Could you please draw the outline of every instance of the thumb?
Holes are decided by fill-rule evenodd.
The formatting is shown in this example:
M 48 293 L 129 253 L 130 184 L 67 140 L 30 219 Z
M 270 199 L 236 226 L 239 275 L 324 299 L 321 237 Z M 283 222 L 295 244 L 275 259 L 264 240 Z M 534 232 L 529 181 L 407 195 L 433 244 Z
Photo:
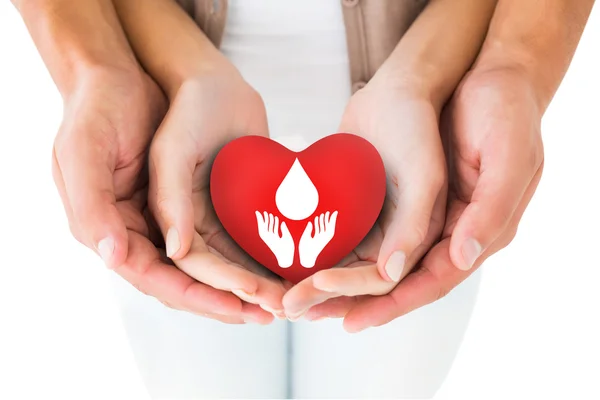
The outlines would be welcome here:
M 54 149 L 54 162 L 57 167 L 55 175 L 59 189 L 65 193 L 65 198 L 71 209 L 71 225 L 77 227 L 75 235 L 78 240 L 98 253 L 108 268 L 116 268 L 125 262 L 127 256 L 128 242 L 128 236 L 126 226 L 116 206 L 116 200 L 113 179 L 114 170 L 110 166 L 115 164 L 110 159 L 111 150 L 97 145 L 93 137 L 80 136 L 73 136 L 68 140 L 57 139 Z
M 513 154 L 505 157 L 498 156 L 492 159 L 486 160 L 482 156 L 482 165 L 478 179 L 469 203 L 458 220 L 452 234 L 450 246 L 450 256 L 453 263 L 457 268 L 464 270 L 470 270 L 476 262 L 485 251 L 507 228 L 536 171 L 531 162 L 531 156 L 522 157 L 520 149 L 514 149 Z
M 389 212 L 393 213 L 390 225 L 386 231 L 383 240 L 377 263 L 377 267 L 381 276 L 388 281 L 398 282 L 409 273 L 413 265 L 422 255 L 418 251 L 423 244 L 432 243 L 438 232 L 431 229 L 433 212 L 439 202 L 445 202 L 446 193 L 444 180 L 440 178 L 433 184 L 413 192 L 405 192 L 398 201 L 397 208 Z
M 182 138 L 166 135 L 159 132 L 151 146 L 149 161 L 149 204 L 165 239 L 167 257 L 174 259 L 180 259 L 188 253 L 194 236 L 194 215 L 192 199 L 192 182 L 196 159 L 193 153 L 194 146 L 188 146 Z

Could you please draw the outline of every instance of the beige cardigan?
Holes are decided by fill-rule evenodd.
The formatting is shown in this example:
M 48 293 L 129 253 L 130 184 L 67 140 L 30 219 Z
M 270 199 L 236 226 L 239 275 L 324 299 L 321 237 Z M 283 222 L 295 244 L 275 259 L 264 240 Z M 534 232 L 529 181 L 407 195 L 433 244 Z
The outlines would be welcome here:
M 371 78 L 380 66 L 389 56 L 401 38 L 428 2 L 428 0 L 340 0 L 344 16 L 349 56 L 351 83 L 353 92 L 363 87 Z M 176 0 L 195 21 L 216 47 L 220 45 L 224 31 L 227 12 L 228 0 Z

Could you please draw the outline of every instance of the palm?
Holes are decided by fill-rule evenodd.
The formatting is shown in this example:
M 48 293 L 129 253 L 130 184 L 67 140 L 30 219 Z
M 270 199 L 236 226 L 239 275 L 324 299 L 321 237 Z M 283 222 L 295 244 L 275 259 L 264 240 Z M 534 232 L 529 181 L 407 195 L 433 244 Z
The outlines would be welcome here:
M 356 93 L 347 109 L 341 125 L 342 130 L 359 134 L 372 143 L 378 150 L 384 162 L 387 175 L 387 191 L 382 212 L 380 217 L 370 233 L 354 251 L 352 257 L 346 260 L 346 265 L 354 266 L 377 262 L 385 237 L 390 233 L 399 205 L 404 203 L 404 196 L 415 181 L 431 179 L 428 175 L 429 168 L 436 158 L 442 152 L 436 114 L 430 104 L 405 99 L 394 93 L 374 105 L 367 91 Z M 422 226 L 423 243 L 415 259 L 419 259 L 439 235 L 443 226 L 444 201 L 437 201 L 427 226 Z M 394 285 L 387 285 L 387 290 L 382 285 L 382 290 L 389 291 Z M 424 152 L 429 156 L 423 158 Z M 440 192 L 444 198 L 443 188 Z M 368 110 L 376 107 L 376 111 Z
M 345 112 L 339 131 L 357 134 L 365 138 L 377 148 L 383 160 L 387 176 L 387 191 L 381 215 L 369 234 L 352 252 L 333 269 L 320 271 L 305 280 L 287 293 L 284 302 L 287 308 L 306 308 L 337 296 L 345 296 L 343 302 L 338 299 L 332 304 L 353 303 L 358 297 L 387 294 L 397 283 L 382 279 L 376 265 L 381 263 L 382 254 L 390 255 L 402 240 L 415 244 L 406 262 L 407 266 L 405 273 L 421 258 L 439 236 L 444 223 L 446 193 L 445 164 L 435 110 L 428 102 L 413 99 L 396 92 L 387 90 L 375 94 L 368 86 L 353 96 Z M 318 290 L 330 292 L 325 294 Z
M 261 97 L 236 75 L 221 76 L 212 76 L 201 82 L 194 82 L 181 88 L 171 105 L 169 112 L 153 142 L 150 157 L 151 176 L 149 201 L 154 215 L 163 217 L 184 206 L 186 211 L 180 216 L 183 240 L 190 240 L 189 250 L 183 258 L 174 258 L 175 264 L 189 275 L 218 289 L 230 290 L 229 286 L 242 284 L 254 286 L 258 297 L 244 300 L 259 301 L 281 308 L 280 302 L 285 289 L 282 281 L 268 270 L 257 263 L 233 241 L 217 218 L 210 196 L 210 172 L 213 159 L 221 148 L 228 142 L 244 135 L 268 135 L 266 113 Z M 167 201 L 174 193 L 185 192 L 184 205 Z M 181 170 L 172 169 L 173 157 L 179 158 Z M 174 174 L 172 180 L 154 171 L 167 171 Z M 182 183 L 181 175 L 187 175 L 182 186 L 171 186 L 174 179 Z M 253 272 L 253 279 L 247 271 Z M 247 272 L 241 274 L 240 268 Z M 188 219 L 193 219 L 192 225 Z
M 515 235 L 518 224 L 538 184 L 543 166 L 543 156 L 539 127 L 540 117 L 538 109 L 522 79 L 510 73 L 495 72 L 474 77 L 467 76 L 444 111 L 442 118 L 442 130 L 449 171 L 449 190 L 446 220 L 441 239 L 427 254 L 412 273 L 408 276 L 388 295 L 338 304 L 324 304 L 316 314 L 345 315 L 345 326 L 352 331 L 384 324 L 417 308 L 442 298 L 471 274 L 476 269 L 463 270 L 456 267 L 457 263 L 463 261 L 457 245 L 468 230 L 487 229 L 494 236 L 477 262 L 475 268 L 487 257 L 508 245 Z

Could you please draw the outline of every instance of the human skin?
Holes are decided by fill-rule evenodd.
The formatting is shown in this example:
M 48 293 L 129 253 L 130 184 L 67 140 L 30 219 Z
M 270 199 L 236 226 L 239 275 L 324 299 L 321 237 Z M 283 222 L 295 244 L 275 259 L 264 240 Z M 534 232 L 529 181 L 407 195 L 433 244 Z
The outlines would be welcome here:
M 353 95 L 345 111 L 338 131 L 351 132 L 363 136 L 377 148 L 384 161 L 388 178 L 387 194 L 382 214 L 369 235 L 354 252 L 335 268 L 318 272 L 292 288 L 284 297 L 286 312 L 293 321 L 300 318 L 308 309 L 329 299 L 341 296 L 382 295 L 390 292 L 397 284 L 407 274 L 439 238 L 445 221 L 447 189 L 447 171 L 438 122 L 443 106 L 475 59 L 483 41 L 497 1 L 456 1 L 431 1 L 366 87 Z
M 414 271 L 410 274 L 388 295 L 377 297 L 355 297 L 352 291 L 358 282 L 327 282 L 328 288 L 338 297 L 313 307 L 305 316 L 311 320 L 329 317 L 343 317 L 345 330 L 354 332 L 381 325 L 443 297 L 464 280 L 489 257 L 509 244 L 516 235 L 519 222 L 538 185 L 543 170 L 543 146 L 541 136 L 541 120 L 569 65 L 593 5 L 593 0 L 576 2 L 553 0 L 522 2 L 514 0 L 500 0 L 483 47 L 472 69 L 462 80 L 451 101 L 442 114 L 442 131 L 449 169 L 449 194 L 446 220 L 441 240 L 427 254 Z
M 194 278 L 212 287 L 233 293 L 248 303 L 258 305 L 267 311 L 255 313 L 255 322 L 267 323 L 272 321 L 274 315 L 285 318 L 281 301 L 287 284 L 248 256 L 228 235 L 217 218 L 210 199 L 209 186 L 210 168 L 218 150 L 228 142 L 241 136 L 250 134 L 268 136 L 268 127 L 265 108 L 261 97 L 242 77 L 237 70 L 210 42 L 187 14 L 172 0 L 157 0 L 149 4 L 143 0 L 115 0 L 116 7 L 130 41 L 144 67 L 157 81 L 165 91 L 170 103 L 169 110 L 152 143 L 149 156 L 150 174 L 149 204 L 167 242 L 167 253 L 177 266 Z
M 167 261 L 152 239 L 160 238 L 160 233 L 152 235 L 155 224 L 146 208 L 148 173 L 144 168 L 151 139 L 166 110 L 166 100 L 160 88 L 140 67 L 122 29 L 111 0 L 93 0 L 82 2 L 63 0 L 39 0 L 34 1 L 13 1 L 21 14 L 42 57 L 64 100 L 64 117 L 55 141 L 53 156 L 53 174 L 74 236 L 101 256 L 108 267 L 114 270 L 141 291 L 156 298 L 167 305 L 231 323 L 242 323 L 245 319 L 255 320 L 266 314 L 259 307 L 249 306 L 230 293 L 214 289 L 196 281 Z
M 389 174 L 404 186 L 394 188 L 386 204 L 389 211 L 382 220 L 384 238 L 374 230 L 373 239 L 365 241 L 368 251 L 357 249 L 363 260 L 371 260 L 368 267 L 351 270 L 379 275 L 376 262 L 379 255 L 385 265 L 392 252 L 400 250 L 408 255 L 407 265 L 396 265 L 391 282 L 380 279 L 368 289 L 369 294 L 386 294 L 435 241 L 442 230 L 446 195 L 445 163 L 437 121 L 442 105 L 475 57 L 484 37 L 496 1 L 438 0 L 432 2 L 374 80 L 352 100 L 341 130 L 361 134 L 375 144 L 383 154 Z M 223 144 L 241 134 L 267 134 L 266 119 L 256 124 L 231 126 L 234 116 L 245 115 L 251 109 L 254 115 L 265 115 L 250 97 L 243 103 L 228 93 L 238 93 L 238 97 L 250 89 L 232 89 L 231 81 L 240 86 L 248 86 L 238 76 L 237 72 L 207 40 L 205 36 L 168 0 L 142 6 L 134 1 L 116 0 L 116 5 L 131 43 L 147 71 L 161 84 L 171 100 L 171 110 L 155 139 L 150 156 L 151 180 L 160 191 L 157 195 L 151 186 L 150 198 L 166 239 L 175 229 L 179 238 L 173 257 L 176 264 L 194 257 L 200 271 L 206 271 L 207 238 L 222 238 L 217 251 L 234 255 L 228 261 L 241 265 L 250 262 L 224 232 L 214 215 L 207 192 L 209 161 Z M 224 264 L 201 277 L 188 272 L 207 283 L 227 280 L 235 270 L 228 271 Z M 286 307 L 295 307 L 297 297 L 318 301 L 303 289 L 313 281 L 308 280 L 290 290 Z M 366 107 L 374 100 L 383 100 L 388 106 L 383 113 L 378 107 Z M 383 116 L 388 120 L 378 131 L 368 127 Z M 207 93 L 221 105 L 221 98 L 227 99 L 218 110 L 211 107 L 216 103 L 203 100 Z M 260 298 L 241 295 L 245 299 L 263 305 Z M 446 22 L 456 16 L 462 29 Z M 410 128 L 397 132 L 392 128 L 406 123 Z M 195 103 L 196 116 L 185 101 Z M 391 210 L 402 201 L 401 213 Z M 187 252 L 193 239 L 200 244 Z M 286 309 L 287 316 L 293 319 L 298 316 Z M 195 233 L 188 222 L 195 220 Z M 174 42 L 172 36 L 187 38 Z M 356 115 L 367 116 L 357 121 Z M 201 219 L 208 214 L 207 222 Z M 428 232 L 426 237 L 417 236 Z

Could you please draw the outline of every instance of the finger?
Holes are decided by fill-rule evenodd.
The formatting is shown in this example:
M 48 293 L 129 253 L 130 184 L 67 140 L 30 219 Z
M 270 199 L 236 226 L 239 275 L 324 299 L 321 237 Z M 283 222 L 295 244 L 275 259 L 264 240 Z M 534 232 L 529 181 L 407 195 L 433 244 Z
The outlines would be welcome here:
M 452 235 L 450 254 L 455 267 L 465 270 L 470 269 L 485 251 L 506 229 L 541 163 L 534 167 L 527 149 L 513 146 L 510 152 L 499 147 L 493 157 L 486 162 L 482 162 L 478 179 L 469 203 L 465 210 L 458 220 Z
M 279 238 L 281 237 L 279 233 L 279 220 L 277 216 L 275 218 L 274 228 L 274 232 Z
M 398 282 L 409 273 L 412 268 L 422 255 L 422 244 L 432 244 L 437 233 L 432 231 L 432 214 L 437 202 L 445 202 L 446 192 L 444 188 L 445 182 L 443 174 L 434 168 L 429 172 L 425 172 L 425 176 L 421 179 L 424 184 L 419 187 L 405 191 L 398 200 L 396 209 L 392 211 L 391 223 L 385 232 L 378 258 L 377 265 L 380 276 L 387 281 Z
M 382 279 L 377 264 L 361 262 L 344 268 L 334 268 L 320 271 L 313 275 L 313 284 L 317 290 L 331 293 L 336 296 L 380 295 L 387 294 L 396 286 L 396 282 L 392 282 Z
M 543 167 L 543 163 L 536 173 L 514 213 L 511 220 L 506 229 L 496 241 L 485 250 L 474 266 L 476 268 L 480 266 L 487 258 L 509 245 L 516 235 L 519 223 L 526 209 L 534 195 L 542 175 Z
M 149 205 L 165 239 L 167 256 L 174 260 L 180 259 L 186 255 L 190 248 L 194 234 L 194 214 L 192 200 L 193 175 L 197 158 L 194 152 L 194 146 L 186 143 L 182 135 L 174 134 L 173 129 L 170 125 L 170 120 L 168 115 L 152 143 L 149 160 Z
M 76 226 L 77 239 L 98 253 L 109 268 L 114 268 L 126 260 L 128 245 L 128 238 L 125 225 L 116 208 L 116 200 L 114 192 L 113 177 L 115 161 L 110 144 L 103 143 L 92 134 L 88 135 L 74 135 L 65 139 L 58 138 L 54 148 L 57 165 L 61 172 L 64 184 L 64 196 L 68 197 L 72 213 L 71 224 Z
M 369 264 L 368 262 L 358 262 L 352 265 L 355 267 L 349 266 L 345 268 L 333 268 L 329 270 L 320 271 L 299 283 L 287 292 L 282 299 L 286 314 L 291 319 L 297 319 L 312 307 L 316 305 L 324 302 L 330 299 L 342 296 L 339 292 L 332 291 L 328 287 L 326 291 L 317 287 L 316 283 L 319 279 L 319 275 L 335 270 L 340 272 L 342 276 L 351 272 L 350 270 L 361 268 Z M 378 281 L 383 282 L 383 280 L 378 276 Z M 376 268 L 371 269 L 377 274 Z M 384 283 L 390 285 L 389 281 Z
M 304 316 L 306 320 L 315 321 L 327 318 L 343 318 L 357 303 L 361 301 L 359 297 L 348 297 L 344 296 L 330 299 L 314 306 L 309 309 Z
M 319 224 L 319 220 L 318 216 L 316 216 L 314 222 L 315 235 L 319 234 L 321 232 Z
M 266 311 L 258 305 L 249 303 L 243 303 L 242 310 L 242 317 L 245 323 L 251 323 L 263 325 L 267 325 L 273 322 L 275 316 L 270 312 Z
M 325 231 L 324 222 L 324 216 L 322 213 L 319 218 L 319 228 L 320 232 L 324 232 Z
M 299 319 L 307 312 L 309 308 L 317 304 L 319 304 L 335 296 L 331 293 L 322 291 L 315 288 L 312 282 L 312 276 L 300 282 L 290 289 L 283 297 L 282 301 L 285 312 L 285 314 L 290 320 L 295 321 Z
M 77 225 L 73 213 L 68 196 L 66 192 L 64 181 L 56 156 L 55 150 L 53 148 L 52 157 L 52 173 L 54 182 L 57 189 L 63 205 L 64 210 L 67 216 L 68 221 L 70 230 L 74 237 L 79 237 Z
M 156 298 L 173 306 L 182 309 L 198 314 L 215 314 L 231 316 L 241 316 L 242 308 L 242 302 L 233 294 L 215 289 L 198 282 L 174 266 L 166 264 L 160 261 L 160 256 L 155 246 L 146 238 L 133 231 L 128 231 L 130 235 L 128 257 L 123 264 L 115 268 L 116 272 L 143 293 Z
M 273 222 L 274 224 L 273 215 L 271 214 L 269 214 L 269 220 L 268 231 L 272 233 L 273 231 Z
M 379 326 L 389 322 L 418 308 L 435 301 L 445 296 L 457 285 L 469 276 L 475 270 L 467 271 L 459 270 L 453 266 L 449 256 L 450 241 L 449 237 L 433 247 L 427 255 L 418 269 L 405 277 L 391 293 L 384 296 L 367 298 L 359 303 L 345 316 L 344 327 L 348 332 L 357 332 L 372 326 Z
M 324 221 L 324 225 L 326 229 L 330 226 L 331 222 L 330 213 L 328 210 L 325 215 Z
M 260 267 L 255 261 L 249 258 L 240 264 L 235 263 L 216 250 L 211 249 L 211 253 L 217 257 L 222 261 L 233 267 L 239 268 L 248 273 L 255 279 L 257 289 L 252 293 L 240 290 L 231 290 L 236 296 L 250 304 L 258 305 L 268 312 L 280 318 L 284 317 L 284 312 L 282 304 L 282 299 L 287 289 L 280 280 L 260 275 L 256 267 Z M 236 260 L 240 257 L 234 257 Z
M 423 260 L 421 268 L 408 276 L 388 295 L 380 297 L 364 298 L 356 302 L 356 306 L 347 312 L 341 305 L 338 310 L 334 307 L 307 313 L 307 317 L 321 316 L 328 312 L 334 314 L 346 311 L 344 325 L 349 332 L 356 332 L 372 326 L 379 326 L 443 297 L 464 280 L 481 265 L 484 260 L 507 245 L 515 235 L 518 224 L 526 208 L 533 196 L 541 178 L 543 167 L 543 162 L 526 191 L 509 224 L 510 228 L 505 231 L 482 255 L 471 270 L 463 271 L 455 268 L 450 256 L 450 238 L 445 239 L 433 248 Z
M 423 260 L 422 267 L 413 274 L 408 276 L 388 295 L 381 297 L 365 298 L 360 300 L 350 311 L 346 311 L 344 325 L 349 332 L 357 332 L 372 326 L 379 326 L 443 297 L 464 280 L 481 265 L 484 260 L 510 243 L 515 234 L 519 222 L 526 208 L 534 194 L 542 175 L 543 163 L 538 170 L 516 210 L 510 223 L 511 229 L 506 230 L 482 255 L 471 270 L 463 271 L 455 268 L 450 256 L 450 238 L 444 240 L 434 247 Z M 327 312 L 334 314 L 345 312 L 342 305 L 337 310 L 333 306 L 331 310 L 325 308 L 322 313 L 318 308 L 313 314 L 309 311 L 306 316 L 320 316 Z
M 249 297 L 253 297 L 258 288 L 257 275 L 238 266 L 228 263 L 222 258 L 210 252 L 204 241 L 198 233 L 195 233 L 193 242 L 187 255 L 183 258 L 174 261 L 178 268 L 196 280 L 217 289 L 234 292 L 240 292 Z

